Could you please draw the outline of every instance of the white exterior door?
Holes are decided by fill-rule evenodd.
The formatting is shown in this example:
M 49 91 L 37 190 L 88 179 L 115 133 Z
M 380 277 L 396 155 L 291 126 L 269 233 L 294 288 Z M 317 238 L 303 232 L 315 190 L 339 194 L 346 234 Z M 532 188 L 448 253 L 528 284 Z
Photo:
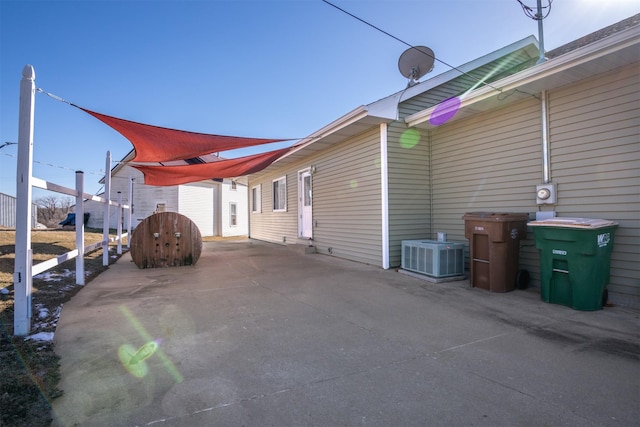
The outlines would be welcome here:
M 298 221 L 299 237 L 311 239 L 313 237 L 312 230 L 312 178 L 310 169 L 306 169 L 298 173 L 298 192 L 299 199 L 298 208 L 299 216 Z

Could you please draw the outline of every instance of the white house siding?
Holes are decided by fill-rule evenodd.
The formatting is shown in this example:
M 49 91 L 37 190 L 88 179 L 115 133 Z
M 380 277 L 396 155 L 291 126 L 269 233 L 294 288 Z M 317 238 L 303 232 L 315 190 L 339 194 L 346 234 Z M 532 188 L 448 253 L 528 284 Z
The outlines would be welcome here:
M 236 181 L 236 188 L 231 190 L 231 180 L 225 178 L 221 186 L 221 204 L 220 208 L 222 213 L 221 218 L 225 219 L 221 222 L 221 235 L 225 237 L 238 236 L 244 236 L 248 235 L 248 189 L 247 185 L 244 181 Z M 236 215 L 237 221 L 236 225 L 231 225 L 230 216 L 230 203 L 236 203 Z
M 365 133 L 329 148 L 300 162 L 278 168 L 276 163 L 258 179 L 250 180 L 249 187 L 262 184 L 262 213 L 251 213 L 250 237 L 258 239 L 277 242 L 298 243 L 297 202 L 298 189 L 297 176 L 298 171 L 314 165 L 316 170 L 312 178 L 313 194 L 313 231 L 314 245 L 320 253 L 329 254 L 346 259 L 382 266 L 382 243 L 380 157 L 379 128 L 375 127 Z M 287 212 L 272 212 L 272 181 L 287 174 Z
M 156 203 L 161 202 L 166 203 L 166 211 L 178 212 L 178 186 L 172 186 L 168 187 L 150 186 L 144 185 L 144 179 L 143 174 L 136 169 L 125 165 L 118 173 L 111 178 L 111 200 L 117 200 L 117 191 L 122 192 L 122 202 L 129 205 L 129 177 L 134 178 L 133 185 L 133 195 L 132 228 L 133 228 L 156 210 Z M 102 229 L 104 214 L 104 205 L 96 202 L 88 201 L 85 204 L 85 211 L 90 213 L 88 227 Z M 110 217 L 109 224 L 110 228 L 117 228 L 117 214 L 113 206 L 110 210 Z
M 202 236 L 214 236 L 214 218 L 213 214 L 214 198 L 214 191 L 212 187 L 217 184 L 212 183 L 212 185 L 200 184 L 195 183 L 193 184 L 183 185 L 179 186 L 179 196 L 178 200 L 179 206 L 179 213 L 189 218 L 198 228 Z
M 640 205 L 640 102 L 640 66 L 637 64 L 552 92 L 549 97 L 551 165 L 552 181 L 558 184 L 558 199 L 557 210 L 559 215 L 610 219 L 619 223 L 611 259 L 610 300 L 627 305 L 640 306 Z
M 542 163 L 540 101 L 532 98 L 489 113 L 480 114 L 465 120 L 455 121 L 432 130 L 431 172 L 432 190 L 432 230 L 447 232 L 448 240 L 466 242 L 463 215 L 468 212 L 482 211 L 532 213 L 536 211 L 535 186 L 542 181 Z M 521 242 L 520 267 L 528 270 L 535 280 L 539 280 L 539 257 L 534 246 L 532 232 Z

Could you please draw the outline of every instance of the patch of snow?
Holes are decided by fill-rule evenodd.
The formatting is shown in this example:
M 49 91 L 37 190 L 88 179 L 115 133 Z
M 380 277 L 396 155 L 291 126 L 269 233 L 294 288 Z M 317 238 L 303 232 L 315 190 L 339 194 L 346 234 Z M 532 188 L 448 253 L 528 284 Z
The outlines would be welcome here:
M 43 319 L 49 316 L 49 310 L 41 304 L 36 304 L 35 307 L 37 311 L 38 309 L 38 317 L 41 319 Z
M 27 340 L 44 341 L 53 341 L 54 336 L 54 332 L 41 332 L 29 336 L 26 338 Z
M 46 282 L 58 282 L 65 278 L 72 276 L 74 272 L 68 269 L 64 269 L 64 271 L 60 272 L 54 272 L 46 271 L 33 277 L 37 278 L 35 279 L 40 279 Z

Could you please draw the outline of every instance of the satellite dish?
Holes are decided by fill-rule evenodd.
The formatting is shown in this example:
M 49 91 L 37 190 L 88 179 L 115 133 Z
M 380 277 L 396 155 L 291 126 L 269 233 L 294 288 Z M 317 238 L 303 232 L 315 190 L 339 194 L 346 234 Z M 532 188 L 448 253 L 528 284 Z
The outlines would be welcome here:
M 416 84 L 418 79 L 430 72 L 433 68 L 435 56 L 432 50 L 425 46 L 414 46 L 404 51 L 398 61 L 398 67 L 401 74 L 410 80 L 408 86 Z

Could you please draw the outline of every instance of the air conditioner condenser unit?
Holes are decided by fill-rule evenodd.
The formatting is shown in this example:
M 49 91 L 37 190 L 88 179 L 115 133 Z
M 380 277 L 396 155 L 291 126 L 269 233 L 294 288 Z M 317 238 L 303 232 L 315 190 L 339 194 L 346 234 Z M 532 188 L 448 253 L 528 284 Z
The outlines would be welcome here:
M 419 273 L 438 278 L 464 275 L 464 244 L 460 243 L 435 241 L 433 240 L 402 240 L 401 269 Z

